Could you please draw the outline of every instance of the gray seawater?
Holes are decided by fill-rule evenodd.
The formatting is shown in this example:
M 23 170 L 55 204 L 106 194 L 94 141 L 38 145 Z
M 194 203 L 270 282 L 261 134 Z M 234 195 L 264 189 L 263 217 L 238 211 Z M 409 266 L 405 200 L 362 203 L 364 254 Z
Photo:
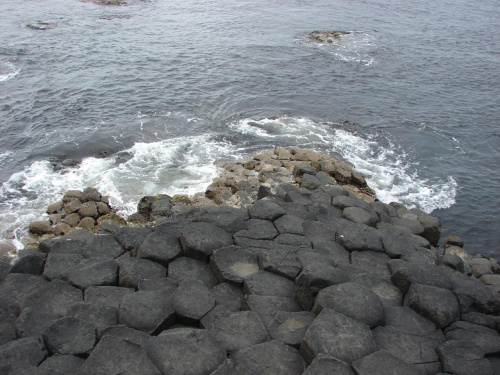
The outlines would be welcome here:
M 417 1 L 273 1 L 173 0 L 135 1 L 120 7 L 104 6 L 75 0 L 17 1 L 0 0 L 0 183 L 0 236 L 22 248 L 28 221 L 43 218 L 45 205 L 58 199 L 66 189 L 91 185 L 112 196 L 112 201 L 124 215 L 131 213 L 141 195 L 163 193 L 192 193 L 202 190 L 217 173 L 216 161 L 235 158 L 278 145 L 297 145 L 344 156 L 364 173 L 382 201 L 399 201 L 431 212 L 442 220 L 445 235 L 460 234 L 470 252 L 500 256 L 500 46 L 500 11 L 495 0 Z M 350 30 L 338 43 L 320 45 L 309 42 L 305 35 L 314 30 Z M 54 171 L 49 160 L 69 158 L 83 161 L 78 166 Z M 37 21 L 56 23 L 59 27 L 44 31 L 29 29 L 26 24 Z

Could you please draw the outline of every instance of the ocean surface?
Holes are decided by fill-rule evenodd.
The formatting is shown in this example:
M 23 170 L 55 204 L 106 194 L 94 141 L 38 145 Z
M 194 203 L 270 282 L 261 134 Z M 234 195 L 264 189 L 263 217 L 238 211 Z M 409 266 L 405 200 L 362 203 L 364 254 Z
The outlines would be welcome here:
M 450 234 L 461 235 L 469 252 L 500 257 L 500 12 L 497 0 L 405 1 L 315 0 L 277 1 L 175 0 L 131 1 L 125 6 L 106 6 L 75 0 L 0 0 L 0 240 L 21 249 L 28 240 L 25 232 L 29 221 L 43 219 L 46 205 L 59 199 L 66 190 L 94 186 L 107 195 L 124 216 L 133 212 L 142 195 L 192 193 L 203 190 L 217 173 L 215 163 L 278 146 L 294 145 L 340 155 L 357 167 L 383 202 L 399 201 L 410 207 L 418 207 L 442 219 L 443 239 Z M 343 30 L 351 32 L 333 43 L 320 44 L 309 41 L 306 34 L 316 30 Z M 79 165 L 55 170 L 51 163 L 69 158 L 79 160 Z M 35 22 L 56 23 L 54 29 L 34 30 L 26 25 Z

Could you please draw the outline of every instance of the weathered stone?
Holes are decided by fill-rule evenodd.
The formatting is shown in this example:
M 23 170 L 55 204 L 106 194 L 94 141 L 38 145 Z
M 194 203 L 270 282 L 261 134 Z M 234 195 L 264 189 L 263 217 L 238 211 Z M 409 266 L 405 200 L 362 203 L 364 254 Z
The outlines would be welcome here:
M 158 292 L 140 291 L 125 296 L 121 301 L 118 314 L 118 319 L 119 323 L 135 329 L 149 333 L 154 335 L 159 333 L 173 324 L 175 320 L 175 311 L 170 297 Z
M 389 307 L 398 306 L 402 306 L 403 300 L 403 295 L 399 288 L 389 282 L 382 282 L 372 287 L 372 291 L 378 296 L 384 308 Z
M 113 308 L 118 309 L 122 300 L 126 296 L 135 293 L 132 289 L 116 287 L 117 286 L 94 286 L 88 287 L 85 291 L 84 298 L 85 302 L 95 304 L 99 304 L 104 306 L 108 306 Z
M 74 227 L 80 222 L 81 218 L 81 216 L 77 213 L 75 212 L 68 215 L 66 215 L 62 221 L 62 222 Z
M 287 214 L 278 219 L 274 221 L 274 225 L 280 234 L 287 233 L 302 235 L 304 234 L 304 230 L 302 226 L 304 219 L 296 216 Z
M 479 347 L 487 355 L 494 355 L 500 353 L 500 336 L 497 331 L 483 326 L 465 322 L 458 321 L 451 324 L 445 331 L 445 333 L 447 340 L 461 340 L 473 343 Z
M 310 363 L 320 353 L 329 355 L 346 362 L 351 363 L 371 353 L 375 352 L 377 348 L 368 326 L 337 312 L 326 308 L 322 310 L 316 319 L 310 326 L 305 335 L 301 344 L 300 351 L 303 357 Z
M 255 312 L 261 315 L 275 315 L 278 311 L 289 312 L 298 312 L 302 311 L 301 306 L 295 300 L 291 298 L 271 296 L 247 295 L 242 305 L 241 310 L 250 310 Z
M 78 302 L 68 308 L 68 316 L 84 320 L 91 323 L 97 330 L 99 338 L 103 331 L 109 327 L 118 324 L 117 310 L 115 308 L 99 304 L 86 302 Z
M 82 204 L 81 200 L 77 198 L 72 198 L 74 199 L 69 200 L 63 205 L 63 209 L 62 210 L 65 215 L 68 215 L 75 212 L 78 212 L 82 206 Z
M 417 235 L 422 235 L 424 232 L 424 228 L 420 222 L 415 218 L 399 217 L 391 217 L 391 221 L 394 225 L 406 228 L 410 230 L 412 234 Z
M 300 183 L 301 187 L 306 188 L 310 190 L 316 190 L 322 183 L 320 179 L 313 175 L 308 173 L 304 173 L 302 177 Z
M 62 201 L 57 201 L 59 202 L 52 203 L 47 207 L 47 211 L 45 211 L 49 214 L 56 214 L 60 213 L 62 209 L 63 203 Z
M 376 229 L 362 225 L 362 226 L 343 227 L 339 228 L 336 240 L 339 243 L 348 251 L 360 251 L 369 250 L 383 252 L 384 250 L 378 231 Z
M 233 360 L 228 359 L 224 362 L 213 372 L 209 375 L 236 375 L 234 374 L 243 375 L 253 375 L 253 372 L 252 372 L 246 367 L 242 365 L 235 365 Z
M 118 264 L 114 259 L 102 258 L 90 258 L 92 259 L 87 259 L 69 268 L 61 274 L 61 279 L 83 290 L 91 286 L 95 286 L 116 285 L 118 280 Z
M 451 271 L 455 273 L 452 278 L 452 290 L 457 298 L 460 308 L 461 313 L 476 312 L 480 312 L 490 314 L 499 312 L 499 308 L 498 304 L 495 300 L 495 294 L 486 286 L 480 281 L 472 277 L 468 277 L 458 272 Z M 462 276 L 457 278 L 457 274 Z
M 90 353 L 97 341 L 97 329 L 93 324 L 87 321 L 72 317 L 64 317 L 51 324 L 43 333 L 43 338 L 48 350 L 53 353 L 72 355 L 81 355 Z
M 271 338 L 298 349 L 305 333 L 316 317 L 316 315 L 310 312 L 302 311 L 304 312 L 289 312 L 279 311 L 274 315 L 269 318 L 271 319 L 266 319 L 265 324 Z
M 447 289 L 451 289 L 452 284 L 448 275 L 441 267 L 435 267 L 424 264 L 406 262 L 402 260 L 395 260 L 389 260 L 388 265 L 392 275 L 391 280 L 403 293 L 407 293 L 408 289 L 412 283 L 416 283 Z
M 31 337 L 27 338 L 23 338 L 12 341 L 4 345 L 0 346 L 0 366 L 5 365 L 5 369 L 7 370 L 7 375 L 11 365 L 12 366 L 20 364 L 25 364 L 37 366 L 48 356 L 48 352 L 41 338 L 39 337 Z
M 278 296 L 282 297 L 293 298 L 295 294 L 295 286 L 293 282 L 285 278 L 266 271 L 260 271 L 245 279 L 243 286 L 243 292 L 246 294 L 252 294 L 266 296 Z
M 236 365 L 241 365 L 247 368 L 255 374 L 292 375 L 301 375 L 305 369 L 305 365 L 304 361 L 297 350 L 274 340 L 245 348 L 232 354 L 230 357 Z
M 137 288 L 139 281 L 142 279 L 160 277 L 166 277 L 167 269 L 160 264 L 145 259 L 137 258 L 124 258 L 119 260 L 119 285 L 122 287 Z
M 20 303 L 34 290 L 48 283 L 43 277 L 36 275 L 15 273 L 11 273 L 6 276 L 4 280 L 0 284 L 0 309 L 6 311 L 10 310 L 15 311 L 17 316 Z
M 130 251 L 135 257 L 138 250 L 141 245 L 151 233 L 152 229 L 149 227 L 119 227 L 114 233 L 114 235 L 119 244 L 123 247 L 125 251 Z
M 438 218 L 430 215 L 421 210 L 417 209 L 413 209 L 409 210 L 410 214 L 416 215 L 417 219 L 420 223 L 423 226 L 424 230 L 421 236 L 428 240 L 432 244 L 430 245 L 436 246 L 439 241 L 441 235 L 442 227 L 440 222 Z
M 387 235 L 382 236 L 382 240 L 385 252 L 392 258 L 397 258 L 403 256 L 407 252 L 422 247 L 430 248 L 429 242 L 423 238 L 419 236 L 413 235 L 404 235 L 396 236 L 392 233 L 389 232 Z
M 438 265 L 444 265 L 463 273 L 465 272 L 466 268 L 465 262 L 459 256 L 450 254 L 446 254 L 439 258 L 437 262 Z
M 92 238 L 85 246 L 82 250 L 82 255 L 88 258 L 111 258 L 113 259 L 118 257 L 124 253 L 124 249 L 116 240 L 112 235 L 104 234 L 106 235 L 94 235 Z
M 228 206 L 208 206 L 200 209 L 197 218 L 201 221 L 213 224 L 230 233 L 234 233 L 245 228 L 245 222 L 249 217 L 247 212 L 243 210 Z
M 67 355 L 55 354 L 48 358 L 39 365 L 39 368 L 44 370 L 51 371 L 58 373 L 67 374 L 75 373 L 81 366 L 85 361 L 85 359 L 72 355 Z
M 221 315 L 216 316 L 210 328 L 212 334 L 226 349 L 228 353 L 232 353 L 247 347 L 267 341 L 271 338 L 269 336 L 257 313 L 250 311 L 242 311 L 229 314 L 226 316 Z
M 413 375 L 421 375 L 422 373 L 413 366 L 383 350 L 380 350 L 354 362 L 352 365 L 357 375 L 398 375 L 402 374 Z
M 96 203 L 92 201 L 90 201 L 82 204 L 78 211 L 78 214 L 82 217 L 88 217 L 97 218 L 98 216 L 98 212 Z
M 373 211 L 367 211 L 363 209 L 356 207 L 345 207 L 342 212 L 342 216 L 347 219 L 356 223 L 374 227 L 379 220 L 377 214 Z
M 328 224 L 316 221 L 306 221 L 303 223 L 304 235 L 315 241 L 323 240 L 328 241 L 335 241 L 337 236 L 337 227 L 332 225 L 328 225 Z
M 99 202 L 101 199 L 101 195 L 96 188 L 88 187 L 82 191 L 82 194 L 80 200 L 83 202 L 90 202 L 88 201 Z
M 277 275 L 285 277 L 292 280 L 298 275 L 302 268 L 302 264 L 298 257 L 294 247 L 286 246 L 279 246 L 273 249 L 260 251 L 258 258 L 260 269 L 277 274 Z
M 37 275 L 41 275 L 43 272 L 45 263 L 47 256 L 46 254 L 35 248 L 26 248 L 19 253 L 19 257 L 10 269 L 10 273 L 23 273 Z
M 350 366 L 346 363 L 328 355 L 322 354 L 321 353 L 316 356 L 312 362 L 307 368 L 303 375 L 329 375 L 333 374 L 340 375 L 355 375 Z
M 442 329 L 444 328 L 454 321 L 459 319 L 460 313 L 458 302 L 453 293 L 446 289 L 438 288 L 437 287 L 412 283 L 404 299 L 404 306 L 408 306 L 427 319 L 434 323 L 437 327 Z
M 173 330 L 165 331 L 157 337 L 153 337 L 145 346 L 145 350 L 148 356 L 156 367 L 160 370 L 162 374 L 180 375 L 188 373 L 195 375 L 211 374 L 226 358 L 226 352 L 224 348 L 207 330 L 189 329 Z
M 200 222 L 195 222 L 193 223 L 187 224 L 181 232 L 180 241 L 183 251 L 186 256 L 205 261 L 207 261 L 210 255 L 217 249 L 234 245 L 232 237 L 229 233 L 225 231 L 213 224 Z
M 228 282 L 237 285 L 241 285 L 246 278 L 259 271 L 259 266 L 255 255 L 237 246 L 231 246 L 229 247 L 215 250 L 210 260 L 210 264 L 220 282 Z
M 90 217 L 87 217 L 82 219 L 78 222 L 77 227 L 78 227 L 86 229 L 93 229 L 95 225 L 95 221 L 94 219 Z
M 93 374 L 97 375 L 118 374 L 155 375 L 162 374 L 153 364 L 144 351 L 140 346 L 121 338 L 110 336 L 105 336 L 99 342 L 81 368 L 84 374 Z
M 29 227 L 29 232 L 36 235 L 40 235 L 49 234 L 53 233 L 53 230 L 49 220 L 45 220 L 47 221 L 36 221 L 30 222 Z
M 294 203 L 303 206 L 307 206 L 311 204 L 312 204 L 311 200 L 300 193 L 298 189 L 293 189 L 295 190 L 290 190 L 286 192 L 284 200 L 289 203 Z
M 379 298 L 371 289 L 362 285 L 352 282 L 348 282 L 328 287 L 320 291 L 317 296 L 312 310 L 315 314 L 319 314 L 324 308 L 327 308 L 343 314 L 371 327 L 379 326 L 383 321 L 383 308 Z
M 259 240 L 271 240 L 278 236 L 278 232 L 275 227 L 270 221 L 257 219 L 249 219 L 245 224 L 245 229 L 239 231 L 234 234 L 235 239 L 241 237 Z
M 467 313 L 461 314 L 461 320 L 475 324 L 481 325 L 493 329 L 497 329 L 500 323 L 500 317 L 498 316 L 488 315 L 480 313 L 474 312 Z
M 53 227 L 53 234 L 57 236 L 60 236 L 69 234 L 73 229 L 70 225 L 60 222 L 62 223 L 59 223 Z
M 172 294 L 176 289 L 178 284 L 173 280 L 167 277 L 162 277 L 158 278 L 153 278 L 143 279 L 139 280 L 138 285 L 138 291 L 153 291 L 160 292 L 166 294 Z
M 183 257 L 179 257 L 169 264 L 168 271 L 168 276 L 173 280 L 179 283 L 186 280 L 194 279 L 199 281 L 206 285 L 210 289 L 219 283 L 216 275 L 208 264 L 199 260 Z
M 226 307 L 230 311 L 239 311 L 245 298 L 240 288 L 228 283 L 224 282 L 217 285 L 210 289 L 211 294 L 212 294 L 216 301 L 216 305 L 222 305 Z
M 139 247 L 137 251 L 137 257 L 159 263 L 166 267 L 173 260 L 181 255 L 182 250 L 177 236 L 171 233 L 163 231 L 155 231 L 149 235 Z
M 350 256 L 349 252 L 344 249 L 341 245 L 333 241 L 319 240 L 313 240 L 313 247 L 312 252 L 323 255 L 335 264 L 342 263 L 350 264 Z M 299 253 L 304 255 L 304 252 Z M 300 259 L 303 260 L 303 258 Z
M 179 285 L 173 296 L 173 302 L 178 321 L 182 323 L 191 324 L 198 324 L 201 318 L 215 306 L 215 299 L 211 294 L 209 289 L 202 283 L 196 280 L 186 280 L 179 283 Z
M 369 251 L 365 251 L 359 252 L 354 250 L 351 254 L 351 264 L 356 267 L 366 270 L 372 273 L 377 274 L 383 277 L 390 277 L 390 272 L 387 266 L 387 262 L 390 260 L 389 256 L 384 253 Z
M 495 372 L 486 358 L 484 358 L 484 352 L 474 344 L 462 341 L 452 340 L 453 341 L 448 341 L 436 349 L 439 356 L 444 372 L 460 375 L 494 375 Z
M 286 210 L 285 212 L 279 205 L 268 200 L 259 200 L 254 203 L 249 209 L 249 216 L 254 219 L 259 219 L 273 221 L 286 214 Z

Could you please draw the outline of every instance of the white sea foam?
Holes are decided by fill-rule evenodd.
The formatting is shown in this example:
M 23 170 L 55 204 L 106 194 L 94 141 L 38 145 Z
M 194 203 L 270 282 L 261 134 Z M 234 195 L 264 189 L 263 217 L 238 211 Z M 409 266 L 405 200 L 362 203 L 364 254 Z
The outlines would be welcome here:
M 8 62 L 0 62 L 0 82 L 6 81 L 7 80 L 17 75 L 20 71 L 20 69 L 17 69 L 12 63 Z
M 121 215 L 126 216 L 134 212 L 139 199 L 145 195 L 168 194 L 186 194 L 191 195 L 205 189 L 217 174 L 216 160 L 237 157 L 237 151 L 228 143 L 216 141 L 209 135 L 177 138 L 151 143 L 138 143 L 124 152 L 131 158 L 125 162 L 119 163 L 119 154 L 109 158 L 85 158 L 79 166 L 55 172 L 48 161 L 37 161 L 22 171 L 16 173 L 0 187 L 0 232 L 3 237 L 12 240 L 18 248 L 21 241 L 27 243 L 27 227 L 30 221 L 48 218 L 43 214 L 48 204 L 60 200 L 65 191 L 72 189 L 82 189 L 88 186 L 95 186 L 102 194 L 111 196 L 110 203 L 119 209 Z

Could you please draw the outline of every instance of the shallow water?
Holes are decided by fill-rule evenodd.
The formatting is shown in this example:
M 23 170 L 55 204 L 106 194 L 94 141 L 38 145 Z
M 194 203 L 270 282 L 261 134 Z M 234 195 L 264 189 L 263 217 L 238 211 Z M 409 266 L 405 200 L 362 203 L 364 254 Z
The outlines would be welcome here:
M 499 9 L 494 1 L 428 3 L 421 0 L 405 4 L 386 1 L 292 1 L 287 3 L 256 1 L 138 1 L 122 7 L 109 7 L 72 0 L 52 0 L 42 3 L 25 0 L 14 3 L 0 0 L 0 11 L 4 20 L 0 25 L 0 182 L 0 229 L 3 238 L 22 238 L 28 222 L 42 217 L 47 204 L 58 199 L 65 190 L 92 185 L 109 195 L 124 215 L 133 211 L 141 195 L 161 193 L 192 193 L 202 190 L 217 173 L 215 163 L 280 145 L 297 145 L 344 156 L 364 173 L 382 201 L 400 201 L 407 205 L 419 207 L 442 218 L 444 234 L 461 234 L 469 251 L 500 256 L 500 197 L 496 193 L 500 180 L 500 108 L 500 47 Z M 335 43 L 315 44 L 306 39 L 307 32 L 333 29 L 350 31 Z M 54 172 L 49 159 L 83 159 L 78 166 Z M 28 29 L 25 25 L 33 21 L 54 22 L 59 27 L 44 31 Z M 95 157 L 104 151 L 107 157 Z

